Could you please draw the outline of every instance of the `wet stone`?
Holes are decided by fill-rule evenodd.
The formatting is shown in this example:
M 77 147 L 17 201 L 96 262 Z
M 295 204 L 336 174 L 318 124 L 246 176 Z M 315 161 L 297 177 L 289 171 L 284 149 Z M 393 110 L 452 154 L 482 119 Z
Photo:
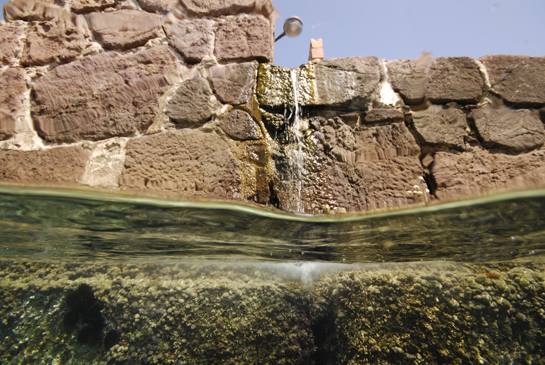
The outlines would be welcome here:
M 245 104 L 248 103 L 255 87 L 255 78 L 257 67 L 257 62 L 252 62 L 248 63 L 223 65 L 217 65 L 210 68 L 209 70 L 215 92 L 219 99 L 224 103 L 235 105 Z
M 272 107 L 282 107 L 295 104 L 295 96 L 293 82 L 294 77 L 296 83 L 295 87 L 298 98 L 297 102 L 300 106 L 315 105 L 315 87 L 314 66 L 311 64 L 306 64 L 294 69 L 288 69 L 281 66 L 277 66 L 270 64 L 259 64 L 256 91 L 257 100 L 259 104 Z
M 213 47 L 214 37 L 213 28 L 214 22 L 206 19 L 195 19 L 191 20 L 176 21 L 172 24 L 163 26 L 169 39 L 169 44 L 179 52 L 183 56 L 185 61 L 189 63 L 199 63 L 204 57 L 213 55 Z
M 219 103 L 213 94 L 212 90 L 208 81 L 204 78 L 198 76 L 184 82 L 178 87 L 173 96 L 169 99 L 168 104 L 165 110 L 166 115 L 168 116 L 181 127 L 190 127 L 201 124 L 209 120 L 215 113 L 216 109 L 221 108 L 221 103 Z
M 412 111 L 412 118 L 415 129 L 421 140 L 425 143 L 433 145 L 443 145 L 460 149 L 464 149 L 464 136 L 467 134 L 466 129 L 468 126 L 465 113 L 455 107 L 444 107 L 440 105 L 431 105 L 428 109 L 420 111 Z
M 246 147 L 247 153 L 249 157 L 250 161 L 254 163 L 259 166 L 265 166 L 268 160 L 268 154 L 267 149 L 265 145 L 251 145 Z
M 236 109 L 229 114 L 228 117 L 220 122 L 220 126 L 227 135 L 233 139 L 240 140 L 257 140 L 262 138 L 262 134 L 257 124 L 247 112 Z
M 118 11 L 106 13 L 93 13 L 88 16 L 91 27 L 95 38 L 104 48 L 114 50 L 124 50 L 144 45 L 148 40 L 159 37 L 162 32 L 161 26 L 163 21 L 162 17 L 158 14 L 152 14 L 145 12 L 133 10 L 118 10 Z

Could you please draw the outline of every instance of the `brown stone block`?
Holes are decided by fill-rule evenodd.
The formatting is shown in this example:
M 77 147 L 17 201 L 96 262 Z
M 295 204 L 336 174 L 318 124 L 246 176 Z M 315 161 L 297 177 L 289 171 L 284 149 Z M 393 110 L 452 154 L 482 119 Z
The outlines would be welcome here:
M 172 24 L 165 25 L 165 30 L 169 40 L 169 44 L 179 52 L 183 56 L 185 61 L 189 63 L 199 63 L 204 57 L 213 55 L 213 49 L 214 35 L 213 28 L 214 22 L 207 19 L 195 19 L 193 20 L 185 20 L 177 21 Z
M 20 54 L 22 48 L 19 44 L 19 39 L 23 34 L 25 26 L 8 23 L 0 26 L 0 60 L 3 65 L 8 65 L 14 61 L 16 57 Z
M 91 27 L 95 38 L 105 49 L 122 50 L 137 47 L 144 45 L 148 40 L 159 37 L 161 33 L 161 27 L 163 20 L 159 14 L 152 14 L 145 12 L 133 10 L 118 10 L 118 11 L 106 13 L 93 13 L 88 16 Z
M 14 0 L 4 5 L 4 19 L 7 21 L 19 20 L 34 21 L 48 21 L 58 17 L 69 16 L 69 13 L 65 11 L 62 7 L 53 4 L 55 1 L 45 1 L 23 0 Z
M 432 59 L 429 75 L 429 80 L 427 88 L 427 96 L 430 101 L 438 104 L 442 103 L 455 102 L 465 104 L 478 102 L 482 96 L 484 87 L 484 82 L 477 64 L 472 58 L 466 57 L 440 57 Z
M 474 147 L 470 151 L 458 153 L 444 152 L 437 152 L 433 163 L 430 168 L 437 185 L 436 196 L 442 200 L 455 200 L 465 198 L 474 198 L 483 194 L 515 189 L 524 189 L 544 186 L 545 166 L 545 155 L 544 151 L 515 155 L 511 155 L 499 153 L 491 153 L 480 147 Z
M 246 112 L 242 110 L 238 109 L 234 110 L 224 119 L 219 124 L 223 131 L 231 138 L 237 140 L 257 140 L 263 138 L 260 128 L 250 115 Z
M 80 14 L 94 12 L 103 10 L 107 8 L 114 7 L 117 1 L 114 0 L 71 0 L 71 7 L 73 11 Z
M 267 17 L 272 11 L 272 0 L 208 0 L 204 1 L 200 0 L 181 0 L 182 5 L 184 6 L 189 16 L 196 17 L 212 16 L 231 15 L 236 15 L 242 13 L 255 13 L 262 14 Z
M 250 62 L 248 63 L 221 65 L 215 65 L 209 69 L 214 90 L 219 99 L 224 103 L 235 105 L 245 104 L 249 102 L 254 91 L 257 66 L 257 62 Z
M 159 99 L 162 94 L 171 87 L 177 78 L 177 58 L 166 46 L 160 46 L 130 54 L 123 55 L 107 52 L 87 57 L 69 64 L 57 67 L 36 81 L 33 87 L 33 99 L 31 111 L 38 132 L 42 138 L 52 142 L 73 142 L 81 139 L 98 140 L 118 136 L 130 136 L 138 132 L 143 133 L 151 124 L 157 112 Z
M 85 170 L 85 167 L 90 155 L 90 152 L 79 147 L 58 147 L 40 151 L 0 151 L 0 180 L 8 182 L 41 184 L 42 183 L 77 183 L 81 178 Z
M 269 186 L 269 181 L 266 169 L 262 168 L 258 168 L 256 172 L 256 196 L 257 202 L 261 204 L 265 204 L 269 203 L 271 194 Z
M 6 139 L 12 136 L 15 132 L 17 117 L 23 107 L 24 94 L 27 90 L 27 87 L 25 79 L 25 71 L 20 68 L 9 68 L 0 74 L 0 140 Z
M 162 14 L 172 11 L 177 4 L 178 4 L 178 0 L 139 0 L 139 3 L 143 9 L 149 12 L 154 12 Z
M 493 92 L 497 94 L 510 103 L 520 104 L 524 106 L 543 106 L 545 103 L 545 57 L 538 57 L 507 55 L 489 55 L 478 59 L 486 66 Z
M 240 177 L 238 173 L 238 164 L 231 153 L 227 144 L 214 132 L 206 133 L 199 130 L 185 129 L 140 137 L 129 140 L 126 151 L 125 168 L 122 173 L 120 186 L 124 187 L 150 190 L 155 191 L 164 189 L 173 191 L 182 195 L 196 195 L 214 198 L 238 198 L 240 194 Z
M 222 18 L 218 21 L 218 27 L 216 31 L 216 37 L 215 52 L 217 59 L 221 62 L 246 61 L 257 60 L 261 62 L 272 62 L 273 58 L 274 43 L 270 21 L 261 15 L 238 15 L 236 16 L 229 16 Z
M 400 122 L 404 121 L 404 114 L 400 110 L 396 109 L 373 109 L 368 111 L 363 114 L 361 119 L 362 123 L 368 124 L 381 123 L 393 123 Z
M 63 18 L 44 23 L 36 23 L 30 29 L 26 39 L 26 44 L 21 59 L 21 63 L 25 66 L 39 66 L 48 64 L 54 62 L 61 64 L 73 61 L 79 57 L 85 47 L 86 41 L 82 29 L 77 27 L 72 21 Z
M 263 167 L 267 164 L 268 160 L 268 156 L 267 147 L 264 145 L 251 145 L 246 147 L 247 153 L 249 160 L 259 166 Z
M 394 90 L 400 94 L 406 103 L 412 105 L 422 103 L 426 95 L 429 78 L 429 70 L 431 63 L 431 53 L 427 53 L 423 52 L 416 60 L 403 59 L 399 59 L 387 62 L 388 76 Z
M 454 107 L 444 107 L 440 105 L 431 105 L 428 109 L 412 112 L 412 118 L 415 129 L 422 141 L 422 142 L 433 145 L 440 145 L 462 149 L 464 148 L 464 138 L 467 134 L 466 129 L 468 126 L 465 113 Z

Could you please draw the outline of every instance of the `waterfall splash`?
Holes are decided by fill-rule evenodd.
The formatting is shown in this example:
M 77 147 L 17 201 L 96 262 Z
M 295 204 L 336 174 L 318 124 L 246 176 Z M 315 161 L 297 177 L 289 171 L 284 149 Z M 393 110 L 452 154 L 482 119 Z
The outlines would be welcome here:
M 299 97 L 298 93 L 297 74 L 297 69 L 292 69 L 290 73 L 293 91 L 294 107 L 289 109 L 290 113 L 285 118 L 287 127 L 285 132 L 286 134 L 286 144 L 284 147 L 284 152 L 286 157 L 287 169 L 285 176 L 288 192 L 287 196 L 288 200 L 283 204 L 289 211 L 297 213 L 304 213 L 304 209 L 302 199 L 304 160 L 304 156 L 302 138 L 304 137 L 302 129 L 303 125 L 301 112 L 298 101 Z

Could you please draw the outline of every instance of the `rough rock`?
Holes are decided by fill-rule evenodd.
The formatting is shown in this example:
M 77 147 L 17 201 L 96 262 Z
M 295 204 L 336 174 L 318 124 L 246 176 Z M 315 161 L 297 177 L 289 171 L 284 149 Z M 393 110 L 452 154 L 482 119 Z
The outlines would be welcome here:
M 432 102 L 438 104 L 452 102 L 454 101 L 462 104 L 477 103 L 480 99 L 483 93 L 484 85 L 484 81 L 481 75 L 478 64 L 472 58 L 466 57 L 438 57 L 440 58 L 433 58 L 429 73 L 429 79 L 427 90 L 428 99 Z
M 22 25 L 6 23 L 8 24 L 0 25 L 0 62 L 4 65 L 8 65 L 14 61 L 17 56 L 21 53 L 22 47 L 19 43 L 19 39 L 23 34 L 25 27 Z
M 7 21 L 19 20 L 38 21 L 48 21 L 61 16 L 67 16 L 70 14 L 59 6 L 53 4 L 55 1 L 45 1 L 23 0 L 15 0 L 4 5 L 4 19 Z
M 88 151 L 80 147 L 58 147 L 40 151 L 0 151 L 0 180 L 8 182 L 55 183 L 77 183 L 85 171 L 85 167 L 90 154 Z
M 178 0 L 140 0 L 139 2 L 141 7 L 145 10 L 150 12 L 154 12 L 162 14 L 172 11 L 177 4 L 178 4 Z
M 516 155 L 496 153 L 491 153 L 480 147 L 475 147 L 468 151 L 460 153 L 440 152 L 435 153 L 434 162 L 431 166 L 431 171 L 437 185 L 436 196 L 442 200 L 453 200 L 467 198 L 473 198 L 483 194 L 515 189 L 525 189 L 537 187 L 543 187 L 543 176 L 545 176 L 545 150 Z
M 4 140 L 12 136 L 16 130 L 17 118 L 18 114 L 22 112 L 24 95 L 27 90 L 25 78 L 25 71 L 20 68 L 9 68 L 0 74 L 0 140 Z
M 227 144 L 216 132 L 207 133 L 192 129 L 184 129 L 145 136 L 129 140 L 126 151 L 125 168 L 122 173 L 120 185 L 123 187 L 153 190 L 168 190 L 190 195 L 203 195 L 207 197 L 222 198 L 238 198 L 240 194 L 240 177 L 237 170 L 238 164 L 231 153 Z
M 85 48 L 86 42 L 82 29 L 77 27 L 72 21 L 65 19 L 57 19 L 44 23 L 35 23 L 30 29 L 26 38 L 26 44 L 21 59 L 21 63 L 25 66 L 39 66 L 48 64 L 52 62 L 56 62 L 60 64 L 71 62 L 77 59 Z
M 104 48 L 114 50 L 124 50 L 144 45 L 149 40 L 161 36 L 161 26 L 163 21 L 161 15 L 133 10 L 118 10 L 118 11 L 106 13 L 93 13 L 88 16 L 91 27 L 95 38 Z
M 204 57 L 213 55 L 214 34 L 213 29 L 214 22 L 206 19 L 196 19 L 190 20 L 177 21 L 164 27 L 169 40 L 169 44 L 179 52 L 184 58 L 187 63 L 199 63 Z
M 89 56 L 66 65 L 59 66 L 37 80 L 34 85 L 33 100 L 31 111 L 37 130 L 41 137 L 52 142 L 72 142 L 82 139 L 98 140 L 118 136 L 129 136 L 138 132 L 143 133 L 152 123 L 157 111 L 160 96 L 176 82 L 178 77 L 176 56 L 166 46 L 159 46 L 132 54 L 122 55 L 111 52 L 102 53 L 94 56 Z
M 255 78 L 257 67 L 257 62 L 252 62 L 248 63 L 223 65 L 218 65 L 214 66 L 209 69 L 214 90 L 219 99 L 224 103 L 235 105 L 244 104 L 248 103 L 255 87 Z
M 219 62 L 247 61 L 256 60 L 262 62 L 272 62 L 273 59 L 274 41 L 269 20 L 261 15 L 244 15 L 230 16 L 222 18 L 218 21 L 218 27 L 216 33 L 215 54 Z
M 261 131 L 256 123 L 248 113 L 244 111 L 236 109 L 231 112 L 227 117 L 220 122 L 220 126 L 227 135 L 233 139 L 238 140 L 255 140 L 263 138 Z
M 426 94 L 429 77 L 429 56 L 419 60 L 399 59 L 388 61 L 386 65 L 390 82 L 394 91 L 400 94 L 405 102 L 406 103 L 412 105 L 422 103 Z
M 297 101 L 300 106 L 315 105 L 315 82 L 314 69 L 313 65 L 308 63 L 297 68 L 293 69 L 288 69 L 281 66 L 277 66 L 270 64 L 265 64 L 261 63 L 258 68 L 258 73 L 256 91 L 256 96 L 259 104 L 272 107 L 283 107 L 287 105 L 294 105 L 295 101 L 293 78 L 296 79 Z
M 380 80 L 380 65 L 377 57 L 373 56 L 366 57 L 353 57 L 325 60 L 317 64 L 315 69 L 316 81 L 316 104 L 351 109 L 366 109 L 371 95 L 375 90 Z
M 460 149 L 464 149 L 464 136 L 467 134 L 466 129 L 468 126 L 465 113 L 454 107 L 444 107 L 440 105 L 431 105 L 428 109 L 412 112 L 412 118 L 416 132 L 424 143 L 434 145 L 443 145 Z
M 361 120 L 364 124 L 385 123 L 391 123 L 400 122 L 404 121 L 404 114 L 400 110 L 394 109 L 373 109 L 368 111 L 363 114 Z
M 89 13 L 103 10 L 107 8 L 114 7 L 116 3 L 116 0 L 71 0 L 71 9 L 77 13 Z
M 490 82 L 492 87 L 492 91 L 511 103 L 520 104 L 523 106 L 543 106 L 545 103 L 545 57 L 537 57 L 506 55 L 488 55 L 479 59 L 486 67 Z
M 169 100 L 166 108 L 165 113 L 181 127 L 190 127 L 204 123 L 214 115 L 216 110 L 221 107 L 221 103 L 219 103 L 213 94 L 212 90 L 208 81 L 200 76 L 197 76 L 182 83 Z
M 539 112 L 535 110 L 522 109 L 514 110 L 505 106 L 500 102 L 474 110 L 471 115 L 480 136 L 485 146 L 506 148 L 515 151 L 521 151 L 538 148 L 545 142 L 544 126 L 539 117 Z
M 182 0 L 181 2 L 189 16 L 194 17 L 214 16 L 217 17 L 223 15 L 236 15 L 242 13 L 258 13 L 268 17 L 272 10 L 272 0 L 208 0 L 204 1 L 200 0 Z

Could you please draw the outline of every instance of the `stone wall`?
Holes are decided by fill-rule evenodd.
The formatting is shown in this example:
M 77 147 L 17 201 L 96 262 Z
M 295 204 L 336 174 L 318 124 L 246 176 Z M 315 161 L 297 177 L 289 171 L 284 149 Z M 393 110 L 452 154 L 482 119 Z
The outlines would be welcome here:
M 4 6 L 5 22 L 0 23 L 0 182 L 7 184 L 81 186 L 180 199 L 222 199 L 251 202 L 297 212 L 317 213 L 361 211 L 464 198 L 505 190 L 544 186 L 545 57 L 489 55 L 478 60 L 465 57 L 385 61 L 371 56 L 309 62 L 293 71 L 273 65 L 275 12 L 269 0 L 198 1 L 194 0 L 133 1 L 127 0 L 90 0 L 54 1 L 16 0 Z

